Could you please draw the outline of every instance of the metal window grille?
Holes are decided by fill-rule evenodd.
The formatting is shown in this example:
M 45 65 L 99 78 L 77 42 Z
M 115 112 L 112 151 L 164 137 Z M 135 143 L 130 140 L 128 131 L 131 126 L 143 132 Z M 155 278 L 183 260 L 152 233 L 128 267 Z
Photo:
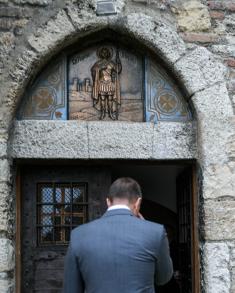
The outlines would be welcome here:
M 80 225 L 87 222 L 88 218 L 87 186 L 87 183 L 39 183 L 37 191 L 37 241 L 38 245 L 49 245 L 53 244 L 64 245 L 68 244 L 70 237 L 71 230 Z

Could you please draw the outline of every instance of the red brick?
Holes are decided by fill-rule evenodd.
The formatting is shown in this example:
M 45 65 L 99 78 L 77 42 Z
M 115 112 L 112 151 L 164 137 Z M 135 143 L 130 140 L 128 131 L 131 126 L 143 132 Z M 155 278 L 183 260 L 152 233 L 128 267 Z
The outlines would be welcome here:
M 227 65 L 231 67 L 235 67 L 235 59 L 234 58 L 230 58 L 226 60 Z
M 228 1 L 222 0 L 218 1 L 214 0 L 215 1 L 207 1 L 207 6 L 208 4 L 209 9 L 214 10 L 227 10 L 233 12 L 235 11 L 235 5 L 234 1 Z
M 219 19 L 223 20 L 225 17 L 224 12 L 222 11 L 216 11 L 212 10 L 211 12 L 210 10 L 210 14 L 211 18 L 218 19 Z
M 210 9 L 215 10 L 225 10 L 225 6 L 223 2 L 224 1 L 207 1 L 207 4 Z
M 196 43 L 214 43 L 219 41 L 219 37 L 218 36 L 214 34 L 202 33 L 182 33 L 181 35 L 183 39 L 187 42 Z
M 235 10 L 235 3 L 234 2 L 232 3 L 228 3 L 227 2 L 226 7 L 229 11 L 234 12 Z

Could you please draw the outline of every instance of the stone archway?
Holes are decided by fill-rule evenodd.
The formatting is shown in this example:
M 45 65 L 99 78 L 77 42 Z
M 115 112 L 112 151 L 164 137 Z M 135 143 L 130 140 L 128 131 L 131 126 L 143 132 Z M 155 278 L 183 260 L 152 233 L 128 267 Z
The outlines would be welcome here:
M 131 36 L 143 43 L 163 59 L 169 68 L 185 86 L 196 111 L 197 120 L 196 135 L 188 136 L 188 130 L 181 132 L 178 124 L 171 125 L 174 135 L 173 142 L 174 148 L 166 149 L 163 144 L 153 143 L 154 135 L 172 143 L 172 136 L 168 136 L 165 130 L 170 128 L 161 125 L 154 127 L 150 125 L 133 125 L 128 130 L 132 137 L 139 137 L 134 134 L 145 133 L 144 137 L 138 141 L 134 140 L 137 150 L 134 154 L 128 140 L 123 136 L 120 140 L 112 139 L 112 151 L 106 148 L 99 154 L 100 158 L 122 158 L 123 154 L 119 147 L 124 142 L 129 148 L 129 153 L 123 153 L 129 158 L 169 159 L 180 158 L 196 158 L 200 164 L 203 178 L 203 186 L 201 197 L 203 201 L 204 219 L 204 277 L 207 281 L 206 292 L 212 292 L 215 281 L 228 287 L 230 275 L 228 266 L 229 256 L 229 242 L 233 237 L 235 229 L 232 224 L 229 230 L 225 229 L 224 223 L 228 223 L 233 219 L 231 202 L 221 201 L 225 196 L 233 196 L 233 184 L 227 184 L 226 178 L 233 176 L 234 163 L 228 161 L 231 155 L 227 150 L 227 144 L 232 144 L 234 123 L 231 117 L 233 113 L 226 86 L 226 69 L 207 49 L 199 47 L 187 49 L 174 28 L 164 22 L 145 15 L 135 13 L 127 15 L 122 10 L 123 4 L 118 15 L 111 17 L 96 17 L 93 10 L 86 6 L 81 10 L 71 4 L 64 10 L 59 11 L 57 15 L 28 37 L 28 43 L 25 47 L 25 51 L 17 59 L 14 67 L 9 68 L 11 77 L 3 91 L 4 98 L 2 104 L 6 114 L 1 118 L 1 123 L 4 134 L 1 144 L 1 182 L 5 207 L 0 227 L 3 232 L 1 254 L 7 254 L 8 258 L 1 261 L 2 270 L 7 272 L 14 269 L 12 232 L 11 223 L 14 219 L 9 204 L 14 196 L 10 189 L 14 172 L 10 167 L 12 158 L 24 157 L 23 150 L 15 149 L 15 141 L 20 142 L 25 133 L 25 128 L 14 127 L 14 115 L 18 104 L 26 86 L 51 57 L 69 44 L 90 33 L 108 27 Z M 71 131 L 76 131 L 79 138 L 85 132 L 87 139 L 80 144 L 85 145 L 92 136 L 92 132 L 97 131 L 97 125 L 85 123 L 79 126 L 70 123 Z M 32 131 L 29 137 L 35 145 L 45 126 L 42 122 L 35 122 L 34 126 L 27 125 Z M 97 158 L 97 152 L 91 152 L 85 148 L 86 153 L 80 152 L 81 148 L 71 154 L 72 158 L 86 157 Z M 63 136 L 63 124 L 53 125 L 53 121 L 47 126 Z M 221 260 L 224 264 L 222 270 L 218 268 L 216 276 L 210 274 L 210 270 Z M 31 158 L 39 158 L 46 154 L 40 147 L 37 154 L 31 148 Z M 123 129 L 127 129 L 127 125 L 120 125 L 116 130 L 117 134 Z M 12 286 L 13 278 L 6 281 L 6 287 Z M 11 127 L 15 128 L 13 135 L 9 138 Z M 98 128 L 101 134 L 104 126 L 100 125 Z M 63 154 L 63 148 L 58 154 L 58 159 Z M 225 213 L 220 211 L 221 204 L 223 206 Z M 214 258 L 213 249 L 218 252 Z M 221 170 L 228 175 L 223 175 Z M 191 124 L 187 128 L 192 129 Z M 30 145 L 30 141 L 24 142 Z M 152 143 L 146 145 L 146 141 Z M 189 149 L 193 146 L 193 151 Z M 39 146 L 43 144 L 39 142 Z

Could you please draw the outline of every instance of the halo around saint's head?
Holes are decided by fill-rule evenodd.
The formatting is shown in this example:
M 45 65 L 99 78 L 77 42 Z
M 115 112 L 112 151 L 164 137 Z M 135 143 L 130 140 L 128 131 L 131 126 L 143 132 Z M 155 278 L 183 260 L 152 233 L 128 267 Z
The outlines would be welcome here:
M 112 59 L 113 55 L 113 49 L 110 47 L 99 47 L 101 48 L 97 49 L 97 55 L 100 59 L 104 59 L 108 60 Z

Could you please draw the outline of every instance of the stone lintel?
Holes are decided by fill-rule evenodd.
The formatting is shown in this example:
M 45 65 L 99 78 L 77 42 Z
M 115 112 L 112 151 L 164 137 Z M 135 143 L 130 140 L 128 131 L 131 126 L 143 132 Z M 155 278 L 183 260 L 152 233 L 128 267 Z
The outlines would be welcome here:
M 174 123 L 164 122 L 154 125 L 150 123 L 114 122 L 99 121 L 95 122 L 67 121 L 47 121 L 25 120 L 25 121 L 15 121 L 15 129 L 12 137 L 10 154 L 13 158 L 58 159 L 89 159 L 87 158 L 113 159 L 191 159 L 195 158 L 195 154 L 196 144 L 194 127 L 192 123 Z

